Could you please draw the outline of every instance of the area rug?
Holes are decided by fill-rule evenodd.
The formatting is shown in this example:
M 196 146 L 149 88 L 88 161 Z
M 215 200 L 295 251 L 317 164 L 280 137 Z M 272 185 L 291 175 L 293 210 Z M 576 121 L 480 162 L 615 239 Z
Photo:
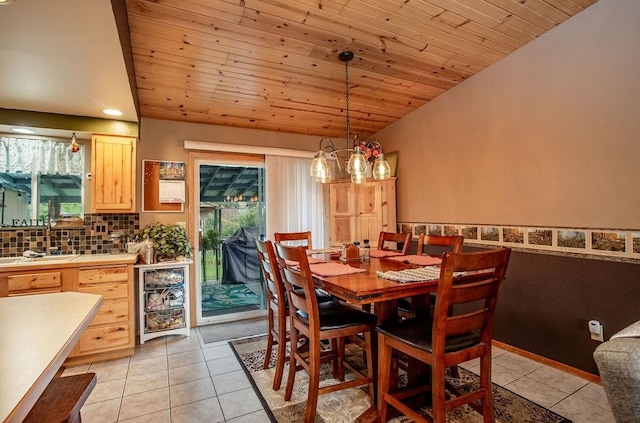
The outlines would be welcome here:
M 272 422 L 285 423 L 295 423 L 303 421 L 306 404 L 308 376 L 303 370 L 297 372 L 291 401 L 284 401 L 284 395 L 288 365 L 286 365 L 282 385 L 279 391 L 273 391 L 272 384 L 274 373 L 276 351 L 274 347 L 268 369 L 262 369 L 266 347 L 266 335 L 229 342 L 230 343 L 269 415 Z M 508 390 L 493 384 L 493 392 L 497 423 L 571 423 L 571 421 Z M 362 388 L 353 388 L 326 394 L 319 396 L 315 423 L 351 423 L 371 405 L 368 395 Z M 447 423 L 482 423 L 482 416 L 467 406 L 463 406 L 448 413 Z M 461 388 L 477 383 L 478 376 L 460 367 L 460 379 L 449 379 Z M 356 368 L 361 369 L 365 366 L 360 348 L 353 346 L 347 346 L 348 361 Z M 330 365 L 323 365 L 321 376 L 321 385 L 335 383 L 331 375 Z M 412 421 L 403 415 L 390 421 L 394 423 L 408 423 Z M 426 415 L 430 415 L 430 407 L 425 407 L 420 411 Z
M 268 332 L 268 327 L 267 316 L 254 318 L 230 322 L 199 326 L 198 329 L 205 344 L 218 342 L 227 340 L 231 340 L 265 334 Z
M 203 312 L 214 311 L 236 307 L 251 305 L 260 305 L 260 297 L 255 293 L 243 284 L 221 285 L 223 284 L 214 284 L 212 285 L 202 285 L 202 308 Z

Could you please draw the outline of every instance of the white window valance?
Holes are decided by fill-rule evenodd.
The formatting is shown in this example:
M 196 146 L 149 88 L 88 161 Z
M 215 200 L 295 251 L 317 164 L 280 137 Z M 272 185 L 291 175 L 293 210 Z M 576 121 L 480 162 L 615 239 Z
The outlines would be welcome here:
M 71 175 L 82 176 L 84 168 L 85 156 L 84 146 L 80 146 L 80 150 L 74 153 L 70 143 L 66 143 L 50 140 L 4 137 L 0 137 L 0 172 L 7 173 L 26 173 L 48 175 Z

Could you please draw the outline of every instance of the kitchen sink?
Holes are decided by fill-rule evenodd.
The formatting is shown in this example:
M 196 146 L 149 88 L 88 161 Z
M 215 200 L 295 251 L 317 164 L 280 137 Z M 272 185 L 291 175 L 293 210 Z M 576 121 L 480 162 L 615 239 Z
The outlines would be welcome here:
M 33 258 L 19 257 L 4 257 L 0 258 L 0 268 L 4 265 L 14 265 L 43 264 L 64 263 L 72 260 L 79 256 L 77 254 L 67 254 L 63 255 L 53 255 Z

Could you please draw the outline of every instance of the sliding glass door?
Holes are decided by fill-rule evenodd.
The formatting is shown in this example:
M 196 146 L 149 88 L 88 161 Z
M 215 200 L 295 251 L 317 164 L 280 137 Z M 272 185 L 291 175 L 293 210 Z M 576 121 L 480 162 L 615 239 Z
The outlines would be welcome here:
M 196 266 L 196 316 L 198 325 L 236 320 L 266 315 L 266 304 L 265 291 L 256 252 L 254 238 L 265 234 L 264 179 L 264 161 L 251 157 L 245 160 L 237 155 L 230 157 L 216 155 L 210 158 L 195 160 L 193 179 L 198 201 L 193 208 L 199 233 L 197 241 L 195 258 L 198 262 Z

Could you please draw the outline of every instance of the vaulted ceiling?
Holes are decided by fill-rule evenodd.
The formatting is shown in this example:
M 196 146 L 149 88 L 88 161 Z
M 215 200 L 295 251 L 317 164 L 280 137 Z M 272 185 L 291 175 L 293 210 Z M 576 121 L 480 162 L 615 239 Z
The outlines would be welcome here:
M 385 127 L 479 72 L 593 4 L 595 0 L 215 0 L 126 0 L 141 117 L 261 129 L 335 137 L 346 137 L 346 68 L 337 55 L 346 49 L 356 56 L 348 64 L 350 132 L 365 138 Z
M 102 110 L 110 106 L 123 110 L 122 120 L 137 122 L 142 117 L 260 129 L 344 138 L 346 134 L 345 64 L 338 59 L 338 53 L 349 49 L 355 57 L 348 65 L 349 104 L 351 132 L 366 138 L 504 57 L 593 4 L 597 0 L 90 0 L 65 0 L 64 8 L 48 0 L 19 0 L 0 8 L 0 59 L 5 69 L 0 74 L 0 108 L 103 118 Z M 1 121 L 0 132 L 7 132 L 16 122 Z M 68 137 L 72 134 L 61 131 L 49 135 Z

